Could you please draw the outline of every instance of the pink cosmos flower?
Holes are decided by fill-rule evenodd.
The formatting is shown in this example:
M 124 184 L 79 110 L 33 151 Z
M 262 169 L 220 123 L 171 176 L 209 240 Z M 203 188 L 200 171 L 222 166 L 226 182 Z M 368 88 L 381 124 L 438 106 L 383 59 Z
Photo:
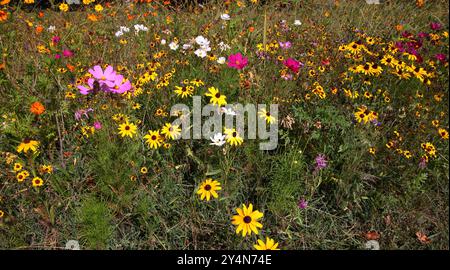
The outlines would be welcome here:
M 436 22 L 431 22 L 430 24 L 430 28 L 433 30 L 440 30 L 442 26 L 440 23 Z
M 291 48 L 292 44 L 290 41 L 285 41 L 287 42 L 279 42 L 280 47 L 283 49 L 287 49 Z
M 446 55 L 441 53 L 437 54 L 436 53 L 435 57 L 438 61 L 443 62 L 445 63 L 446 61 Z
M 102 127 L 102 126 L 101 122 L 97 121 L 95 123 L 94 121 L 93 127 L 97 130 L 101 129 Z
M 53 44 L 56 44 L 60 42 L 60 37 L 58 36 L 53 36 L 55 37 L 51 37 L 53 38 L 51 39 Z
M 284 61 L 283 60 L 283 64 L 293 72 L 296 73 L 298 72 L 300 67 L 304 65 L 300 62 L 292 58 L 289 58 Z
M 102 69 L 98 64 L 91 69 L 89 69 L 89 73 L 91 74 L 102 83 L 108 83 L 109 88 L 114 86 L 114 84 L 110 82 L 112 82 L 115 80 L 116 74 L 112 66 L 108 66 L 104 71 Z
M 110 88 L 111 92 L 121 94 L 126 92 L 130 90 L 132 86 L 129 80 L 124 81 L 124 77 L 121 75 L 117 75 L 114 80 L 114 86 Z
M 60 54 L 56 54 L 55 57 L 55 59 L 60 59 L 61 57 L 61 55 Z
M 239 70 L 243 69 L 248 63 L 248 58 L 244 57 L 243 56 L 241 53 L 236 53 L 238 54 L 230 55 L 228 58 L 228 66 Z

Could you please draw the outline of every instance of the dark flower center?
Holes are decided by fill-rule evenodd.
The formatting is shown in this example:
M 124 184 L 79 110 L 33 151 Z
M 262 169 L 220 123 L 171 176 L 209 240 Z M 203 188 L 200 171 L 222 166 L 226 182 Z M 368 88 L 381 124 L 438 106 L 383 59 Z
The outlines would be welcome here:
M 130 130 L 130 126 L 126 126 L 125 129 L 125 130 L 129 131 L 127 130 Z
M 220 93 L 216 93 L 215 96 L 216 98 L 220 98 L 221 94 Z
M 237 135 L 236 131 L 235 133 L 234 131 L 232 134 L 233 137 L 236 137 Z
M 152 140 L 156 140 L 156 136 L 154 135 L 152 136 L 151 137 Z
M 364 66 L 364 70 L 369 70 L 370 68 L 368 64 L 367 64 Z
M 245 216 L 243 219 L 244 222 L 248 224 L 251 223 L 252 219 L 250 216 Z
M 207 191 L 211 190 L 211 185 L 207 184 L 208 185 L 205 185 L 204 189 Z
M 27 138 L 26 138 L 22 141 L 26 144 L 30 143 L 31 139 Z

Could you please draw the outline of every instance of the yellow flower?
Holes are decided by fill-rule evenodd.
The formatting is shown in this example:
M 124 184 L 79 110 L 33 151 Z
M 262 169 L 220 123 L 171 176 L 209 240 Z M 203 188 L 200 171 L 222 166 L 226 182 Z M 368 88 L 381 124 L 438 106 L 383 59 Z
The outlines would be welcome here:
M 39 177 L 34 177 L 32 180 L 32 184 L 34 187 L 38 187 L 43 185 L 44 181 Z
M 26 138 L 26 139 L 23 140 L 17 148 L 17 152 L 20 153 L 22 152 L 27 153 L 29 149 L 30 150 L 33 152 L 37 151 L 38 145 L 39 147 L 39 142 L 37 141 Z
M 266 242 L 265 242 L 259 239 L 257 240 L 257 244 L 254 245 L 254 248 L 257 250 L 279 250 L 278 245 L 274 240 L 268 237 L 266 237 Z
M 149 130 L 147 135 L 144 136 L 143 138 L 144 138 L 151 149 L 153 148 L 156 149 L 160 147 L 162 143 L 162 139 L 159 133 L 159 130 L 155 131 Z
M 97 4 L 97 6 L 96 4 L 94 8 L 95 10 L 95 11 L 99 12 L 103 11 L 103 8 L 101 4 Z
M 65 3 L 61 3 L 59 6 L 60 11 L 67 12 L 69 9 L 69 5 Z
M 173 125 L 169 123 L 166 123 L 164 127 L 162 128 L 161 133 L 163 135 L 165 135 L 166 139 L 170 139 L 169 138 L 173 140 L 177 138 L 181 133 L 181 130 L 178 125 Z
M 39 169 L 39 172 L 42 174 L 51 174 L 53 173 L 53 169 L 52 165 L 41 165 Z
M 229 129 L 225 128 L 224 131 L 224 132 L 226 135 L 226 141 L 231 145 L 237 146 L 242 144 L 243 142 L 242 136 L 241 138 L 235 129 Z
M 32 4 L 36 1 L 32 0 L 24 0 L 24 3 L 27 4 Z
M 20 172 L 16 175 L 16 178 L 18 182 L 22 182 L 29 176 L 29 172 L 25 170 Z
M 216 104 L 221 107 L 227 104 L 226 100 L 226 96 L 221 94 L 218 89 L 214 87 L 210 87 L 209 89 L 208 87 L 208 92 L 204 95 L 211 97 L 210 99 L 210 103 L 215 104 Z
M 121 135 L 123 137 L 128 136 L 131 138 L 136 134 L 137 126 L 134 124 L 127 121 L 126 122 L 120 125 L 119 126 L 119 135 Z
M 4 215 L 4 213 L 1 209 L 0 211 L 0 217 L 1 219 Z
M 22 170 L 23 166 L 21 163 L 15 163 L 13 168 L 14 172 L 16 172 Z
M 369 149 L 369 153 L 373 155 L 377 154 L 376 153 L 376 148 L 374 147 L 370 147 Z
M 275 117 L 274 117 L 269 113 L 271 112 L 267 112 L 265 109 L 261 109 L 258 113 L 259 114 L 261 118 L 265 118 L 266 122 L 270 124 L 275 122 L 276 121 Z
M 141 167 L 140 172 L 143 174 L 147 174 L 148 170 L 147 167 L 143 166 L 145 167 Z
M 211 197 L 211 194 L 214 198 L 218 198 L 218 195 L 216 191 L 221 190 L 220 184 L 221 183 L 217 181 L 210 178 L 209 178 L 202 182 L 199 188 L 198 189 L 197 194 L 201 195 L 200 196 L 200 199 L 203 200 L 206 198 L 207 201 L 209 201 Z
M 438 132 L 442 139 L 448 140 L 449 138 L 449 134 L 447 130 L 442 128 L 440 128 L 439 127 Z
M 253 211 L 253 205 L 250 203 L 248 207 L 243 203 L 243 209 L 239 208 L 235 208 L 238 215 L 234 215 L 232 218 L 232 224 L 237 226 L 236 231 L 237 234 L 242 231 L 242 235 L 244 238 L 247 234 L 250 235 L 253 233 L 258 234 L 258 228 L 262 228 L 264 226 L 257 221 L 264 216 L 262 212 L 256 211 L 258 210 Z

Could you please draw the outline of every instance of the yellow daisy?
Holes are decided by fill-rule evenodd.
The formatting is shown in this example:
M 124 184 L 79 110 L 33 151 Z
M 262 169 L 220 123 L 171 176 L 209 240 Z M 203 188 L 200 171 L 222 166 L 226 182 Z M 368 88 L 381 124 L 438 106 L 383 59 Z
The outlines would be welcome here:
M 248 207 L 243 203 L 243 209 L 239 208 L 235 208 L 238 215 L 234 215 L 232 218 L 232 224 L 237 226 L 236 233 L 242 232 L 242 236 L 244 237 L 248 234 L 250 236 L 252 232 L 258 234 L 258 228 L 262 228 L 264 226 L 257 221 L 264 216 L 262 212 L 256 211 L 258 210 L 253 211 L 253 205 L 250 203 Z
M 217 181 L 210 178 L 209 178 L 202 182 L 199 188 L 198 189 L 197 194 L 201 195 L 200 196 L 200 199 L 203 200 L 206 198 L 207 201 L 209 201 L 211 197 L 211 194 L 214 198 L 218 198 L 218 195 L 216 191 L 221 190 L 220 184 L 221 183 Z
M 123 123 L 124 124 L 119 125 L 119 135 L 123 136 L 121 137 L 129 136 L 131 139 L 136 133 L 137 127 L 135 124 L 127 122 Z
M 254 245 L 254 248 L 257 250 L 279 250 L 278 245 L 279 244 L 272 239 L 268 237 L 266 237 L 266 242 L 263 241 L 259 239 L 257 240 L 257 244 Z

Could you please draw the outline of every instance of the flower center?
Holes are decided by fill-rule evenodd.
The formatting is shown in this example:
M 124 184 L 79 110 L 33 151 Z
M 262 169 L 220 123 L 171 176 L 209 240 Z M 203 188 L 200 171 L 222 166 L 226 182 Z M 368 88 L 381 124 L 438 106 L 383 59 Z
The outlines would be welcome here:
M 215 96 L 216 98 L 220 98 L 221 94 L 220 93 L 216 93 Z
M 30 143 L 31 139 L 27 138 L 26 138 L 22 141 L 26 144 Z
M 250 216 L 245 216 L 243 219 L 244 222 L 248 224 L 251 223 L 252 219 Z
M 234 131 L 232 134 L 232 137 L 236 137 L 237 135 L 236 131 L 235 133 Z
M 156 136 L 154 135 L 152 136 L 151 137 L 152 140 L 156 140 Z
M 125 129 L 125 130 L 129 131 L 127 130 L 130 130 L 130 126 L 126 126 Z
M 207 191 L 211 190 L 211 185 L 207 184 L 208 185 L 205 185 L 204 189 Z
M 103 76 L 102 75 L 101 80 L 106 80 L 106 78 L 107 77 Z

